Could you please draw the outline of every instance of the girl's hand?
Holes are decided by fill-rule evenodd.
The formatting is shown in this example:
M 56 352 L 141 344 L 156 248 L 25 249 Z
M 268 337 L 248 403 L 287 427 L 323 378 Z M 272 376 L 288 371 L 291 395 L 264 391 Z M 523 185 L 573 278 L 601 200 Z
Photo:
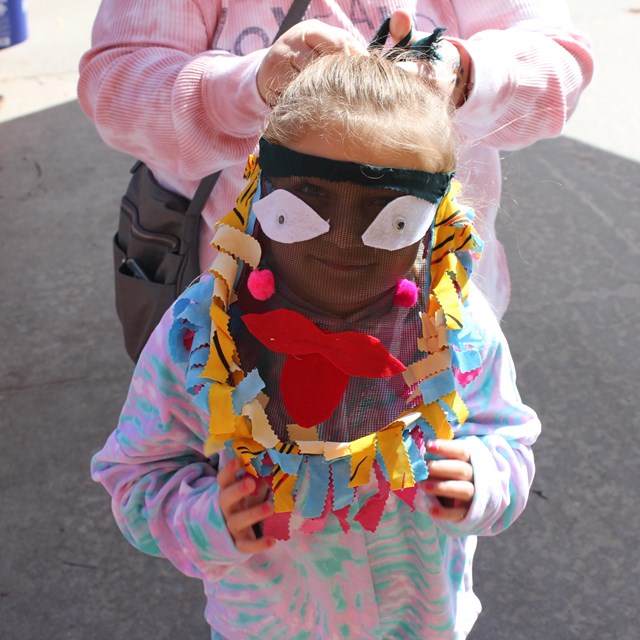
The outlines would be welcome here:
M 428 495 L 438 498 L 440 504 L 432 506 L 429 511 L 432 517 L 452 522 L 457 522 L 463 520 L 467 513 L 475 492 L 473 480 L 473 468 L 470 463 L 470 457 L 467 445 L 464 441 L 448 440 L 433 440 L 426 444 L 428 452 L 442 457 L 442 460 L 432 460 L 427 463 L 429 471 L 428 479 L 422 483 L 422 489 Z
M 262 62 L 257 73 L 257 86 L 262 99 L 271 106 L 285 87 L 298 72 L 316 56 L 326 53 L 341 52 L 348 54 L 366 54 L 366 48 L 345 30 L 325 24 L 315 19 L 298 23 L 282 35 L 271 47 Z
M 449 96 L 456 108 L 462 106 L 465 102 L 471 89 L 471 81 L 472 61 L 465 48 L 444 38 L 439 44 L 437 50 L 442 59 L 432 63 L 413 61 L 399 62 L 404 67 L 411 71 L 424 74 L 433 79 L 444 94 Z M 390 29 L 390 36 L 396 42 L 405 37 L 413 27 L 410 14 L 404 10 L 395 10 L 391 16 Z M 429 35 L 428 33 L 413 31 L 412 43 L 417 41 Z
M 248 475 L 237 477 L 237 473 L 240 469 L 240 463 L 238 459 L 233 459 L 219 471 L 217 478 L 219 487 L 219 504 L 229 532 L 238 551 L 245 553 L 255 553 L 267 550 L 275 544 L 275 539 L 270 537 L 260 537 L 256 534 L 256 530 L 264 520 L 273 514 L 273 505 L 267 501 L 269 494 L 269 485 L 264 482 L 260 483 L 254 478 Z

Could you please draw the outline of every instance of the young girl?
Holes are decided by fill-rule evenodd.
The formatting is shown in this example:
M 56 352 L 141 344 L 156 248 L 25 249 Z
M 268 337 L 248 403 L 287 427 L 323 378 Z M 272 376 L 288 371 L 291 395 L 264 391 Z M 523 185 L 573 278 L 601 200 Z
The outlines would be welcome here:
M 481 608 L 472 590 L 471 567 L 477 535 L 494 535 L 509 526 L 524 508 L 534 470 L 531 448 L 541 428 L 534 412 L 521 403 L 506 341 L 488 305 L 469 280 L 473 259 L 482 248 L 471 223 L 471 211 L 456 205 L 454 138 L 448 101 L 422 76 L 379 56 L 326 55 L 307 66 L 285 90 L 270 117 L 257 160 L 251 157 L 247 167 L 248 184 L 233 210 L 219 222 L 213 242 L 218 254 L 210 272 L 185 292 L 155 331 L 138 363 L 118 427 L 93 461 L 93 477 L 111 493 L 116 520 L 129 542 L 148 554 L 165 556 L 183 573 L 203 580 L 208 600 L 206 615 L 214 638 L 465 638 Z

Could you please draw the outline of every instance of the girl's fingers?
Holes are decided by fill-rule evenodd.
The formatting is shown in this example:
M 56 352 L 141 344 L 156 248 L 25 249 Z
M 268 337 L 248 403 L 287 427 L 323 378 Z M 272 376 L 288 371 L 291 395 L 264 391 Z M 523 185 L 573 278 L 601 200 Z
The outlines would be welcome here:
M 450 522 L 458 522 L 464 519 L 468 510 L 468 505 L 456 505 L 451 507 L 447 507 L 437 504 L 430 507 L 429 512 L 433 518 Z
M 274 546 L 276 542 L 274 538 L 270 537 L 262 537 L 264 538 L 245 539 L 241 539 L 236 542 L 236 549 L 242 553 L 251 554 L 266 551 Z
M 257 480 L 248 474 L 241 478 L 237 475 L 241 468 L 240 462 L 236 458 L 220 469 L 218 476 L 219 492 L 218 497 L 221 510 L 229 532 L 238 550 L 244 553 L 254 553 L 267 550 L 275 544 L 275 539 L 268 537 L 257 537 L 254 526 L 260 524 L 268 517 L 273 514 L 273 505 L 268 500 L 270 490 L 268 483 Z
M 256 539 L 255 532 L 253 526 L 260 523 L 273 514 L 273 505 L 269 502 L 265 502 L 231 514 L 226 520 L 227 527 L 237 545 L 242 540 L 252 540 Z
M 475 493 L 474 485 L 470 482 L 465 481 L 449 480 L 440 481 L 428 479 L 422 483 L 422 489 L 427 494 L 435 497 L 448 499 L 462 502 L 468 505 L 471 501 Z
M 225 519 L 229 519 L 230 515 L 241 508 L 243 500 L 252 495 L 256 489 L 256 482 L 251 476 L 246 476 L 242 478 L 236 478 L 234 483 L 220 488 L 219 495 L 219 504 Z
M 263 481 L 257 483 L 257 486 L 252 495 L 255 503 L 261 503 L 265 501 L 267 497 L 270 493 L 270 487 L 269 483 Z
M 436 440 L 431 440 L 427 442 L 426 446 L 429 453 L 438 455 L 444 458 L 459 460 L 466 462 L 470 462 L 470 455 L 467 444 L 461 440 L 445 440 L 440 439 Z
M 442 479 L 461 480 L 471 482 L 473 479 L 473 468 L 470 463 L 457 460 L 447 459 L 443 460 L 428 461 L 429 479 Z
M 427 480 L 421 484 L 423 491 L 428 495 L 438 499 L 438 503 L 433 504 L 429 513 L 435 518 L 452 522 L 461 521 L 466 516 L 475 492 L 473 468 L 470 462 L 470 456 L 467 444 L 463 441 L 436 440 L 427 442 L 427 451 L 442 458 L 428 461 L 429 476 Z
M 217 476 L 217 481 L 220 488 L 222 489 L 227 487 L 234 483 L 237 479 L 236 475 L 240 468 L 240 464 L 239 459 L 235 458 L 231 460 L 220 469 Z

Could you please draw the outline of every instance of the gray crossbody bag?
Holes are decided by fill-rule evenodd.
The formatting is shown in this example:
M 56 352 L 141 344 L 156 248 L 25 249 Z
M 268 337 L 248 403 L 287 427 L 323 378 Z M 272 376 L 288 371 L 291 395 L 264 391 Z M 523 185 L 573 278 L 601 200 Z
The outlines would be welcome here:
M 204 177 L 191 200 L 162 187 L 144 162 L 137 161 L 131 169 L 132 177 L 121 203 L 118 229 L 113 239 L 116 310 L 121 323 L 127 354 L 136 362 L 150 335 L 172 303 L 200 273 L 199 256 L 201 213 L 220 175 L 221 171 Z M 294 0 L 274 40 L 301 20 L 311 0 Z

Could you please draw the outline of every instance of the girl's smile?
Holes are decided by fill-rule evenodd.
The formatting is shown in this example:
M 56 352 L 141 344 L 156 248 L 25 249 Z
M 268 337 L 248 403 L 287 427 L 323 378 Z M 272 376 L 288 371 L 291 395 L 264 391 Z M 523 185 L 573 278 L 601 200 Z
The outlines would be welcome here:
M 337 262 L 332 262 L 319 257 L 315 259 L 317 259 L 321 264 L 330 269 L 343 272 L 353 272 L 370 267 L 372 265 L 363 263 L 359 264 L 352 264 Z

